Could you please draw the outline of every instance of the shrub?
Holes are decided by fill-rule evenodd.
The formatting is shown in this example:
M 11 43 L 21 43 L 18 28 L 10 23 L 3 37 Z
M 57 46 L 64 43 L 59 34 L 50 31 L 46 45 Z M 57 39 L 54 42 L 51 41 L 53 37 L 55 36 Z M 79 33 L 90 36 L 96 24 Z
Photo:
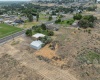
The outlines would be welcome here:
M 85 28 L 89 27 L 88 22 L 89 21 L 83 19 L 79 21 L 79 26 L 83 28 Z
M 56 23 L 60 23 L 61 21 L 60 17 L 59 19 L 54 22 Z
M 78 20 L 82 19 L 82 15 L 78 13 L 74 15 L 73 18 L 74 20 Z
M 54 32 L 49 30 L 48 32 L 48 36 L 53 36 L 54 34 Z
M 41 31 L 42 31 L 40 27 L 39 27 L 35 29 L 36 34 L 37 33 L 41 33 Z
M 53 20 L 52 19 L 52 16 L 49 16 L 49 21 Z
M 46 36 L 44 37 L 40 37 L 39 40 L 41 40 L 44 44 L 45 45 L 51 42 L 52 41 L 51 37 Z
M 28 36 L 32 36 L 32 31 L 33 30 L 29 29 L 25 31 L 27 32 L 25 34 Z
M 46 25 L 44 24 L 41 25 L 42 30 L 46 30 Z
M 92 15 L 87 15 L 83 16 L 83 19 L 88 20 L 88 21 L 93 23 L 96 19 L 97 21 L 97 18 Z

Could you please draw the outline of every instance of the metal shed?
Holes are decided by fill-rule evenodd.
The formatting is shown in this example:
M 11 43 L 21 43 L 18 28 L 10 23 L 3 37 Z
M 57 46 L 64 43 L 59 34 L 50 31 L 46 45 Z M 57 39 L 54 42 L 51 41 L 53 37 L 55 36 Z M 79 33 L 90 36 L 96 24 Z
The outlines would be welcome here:
M 38 50 L 42 48 L 42 44 L 44 44 L 39 40 L 35 41 L 33 41 L 30 45 L 31 47 Z

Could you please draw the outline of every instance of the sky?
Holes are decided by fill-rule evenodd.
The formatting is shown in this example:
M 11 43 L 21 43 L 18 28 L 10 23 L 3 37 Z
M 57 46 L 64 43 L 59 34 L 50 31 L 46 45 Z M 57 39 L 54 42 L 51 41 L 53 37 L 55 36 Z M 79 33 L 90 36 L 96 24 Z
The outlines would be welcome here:
M 1 1 L 31 1 L 29 0 L 0 0 Z

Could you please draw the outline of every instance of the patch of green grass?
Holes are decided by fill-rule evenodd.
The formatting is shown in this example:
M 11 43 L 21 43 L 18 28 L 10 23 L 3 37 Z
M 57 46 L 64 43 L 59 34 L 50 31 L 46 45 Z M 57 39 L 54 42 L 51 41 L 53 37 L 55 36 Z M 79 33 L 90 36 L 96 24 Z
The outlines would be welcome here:
M 59 23 L 60 24 L 64 26 L 68 26 L 73 24 L 74 20 L 75 19 L 67 19 L 69 20 L 64 20 Z
M 79 55 L 78 56 L 77 58 L 79 61 L 80 62 L 83 64 L 86 62 L 87 63 L 93 63 L 94 60 L 97 60 L 100 64 L 100 54 L 93 51 L 89 51 L 85 52 Z
M 39 25 L 41 23 L 37 22 L 33 21 L 35 22 L 28 22 L 24 23 L 24 28 L 31 28 L 33 26 Z
M 2 23 L 0 23 L 0 38 L 3 38 L 4 37 L 12 34 L 22 30 L 23 29 L 18 28 L 14 26 L 9 25 Z
M 45 14 L 47 15 L 43 14 L 40 14 L 39 16 L 39 20 L 44 21 L 48 21 L 49 15 Z
M 93 62 L 94 59 L 97 59 L 99 62 L 100 56 L 100 54 L 98 54 L 94 52 L 88 52 L 90 53 L 86 54 L 87 61 L 88 60 L 91 62 Z

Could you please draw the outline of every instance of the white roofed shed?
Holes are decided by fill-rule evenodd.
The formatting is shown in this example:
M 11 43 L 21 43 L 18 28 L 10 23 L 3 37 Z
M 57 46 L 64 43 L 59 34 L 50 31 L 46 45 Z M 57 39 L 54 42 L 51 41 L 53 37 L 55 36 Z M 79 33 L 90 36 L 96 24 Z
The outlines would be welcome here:
M 37 41 L 33 41 L 30 45 L 31 47 L 38 50 L 42 48 L 42 44 L 44 43 L 39 40 L 35 40 Z
M 35 34 L 31 37 L 37 38 L 41 37 L 45 37 L 45 35 L 40 33 L 37 33 Z

